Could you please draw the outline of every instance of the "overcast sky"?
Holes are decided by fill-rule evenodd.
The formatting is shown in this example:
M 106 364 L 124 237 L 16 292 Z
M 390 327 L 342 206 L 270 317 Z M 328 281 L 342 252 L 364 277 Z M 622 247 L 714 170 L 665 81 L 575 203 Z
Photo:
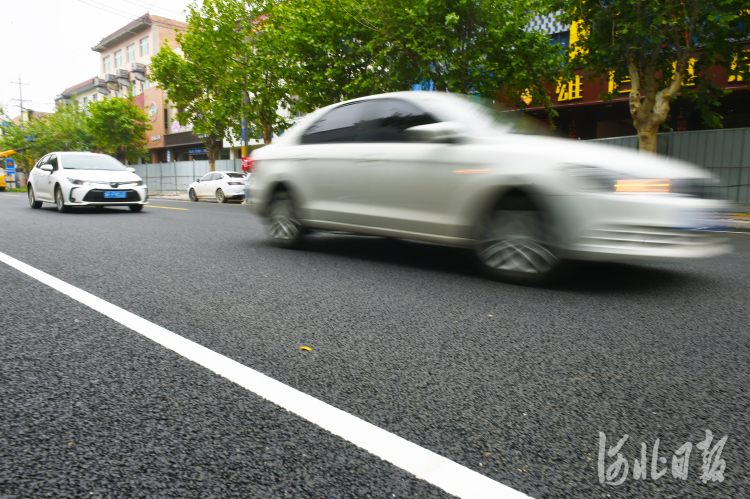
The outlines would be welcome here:
M 3 0 L 0 10 L 0 107 L 13 118 L 19 114 L 18 104 L 11 99 L 19 99 L 19 85 L 10 83 L 21 78 L 27 85 L 23 85 L 22 90 L 26 108 L 42 111 L 54 111 L 54 98 L 67 88 L 98 75 L 99 71 L 99 54 L 91 50 L 102 38 L 114 32 L 147 12 L 169 18 L 184 21 L 185 16 L 183 12 L 194 0 Z

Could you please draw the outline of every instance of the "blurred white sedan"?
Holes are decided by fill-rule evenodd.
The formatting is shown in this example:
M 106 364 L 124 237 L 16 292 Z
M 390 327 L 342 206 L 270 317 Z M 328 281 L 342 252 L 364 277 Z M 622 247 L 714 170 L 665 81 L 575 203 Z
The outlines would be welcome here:
M 438 92 L 408 92 L 378 95 L 340 103 L 315 112 L 270 145 L 254 152 L 254 182 L 250 189 L 249 208 L 267 220 L 270 238 L 283 247 L 297 246 L 306 229 L 335 230 L 472 247 L 483 268 L 492 275 L 515 281 L 537 282 L 551 275 L 563 259 L 606 260 L 706 257 L 730 251 L 711 230 L 710 214 L 729 208 L 725 203 L 712 198 L 714 180 L 706 171 L 678 161 L 590 143 L 521 134 L 519 128 L 507 122 L 512 113 L 501 113 L 464 97 Z
M 241 172 L 227 171 L 215 171 L 207 174 L 188 186 L 188 193 L 190 200 L 196 202 L 200 199 L 214 199 L 220 203 L 224 203 L 231 199 L 245 199 L 245 186 L 247 182 L 247 176 Z
M 40 159 L 31 171 L 27 187 L 29 203 L 32 208 L 37 209 L 45 202 L 55 203 L 57 210 L 61 212 L 67 211 L 69 207 L 82 206 L 128 206 L 132 212 L 139 212 L 147 204 L 148 188 L 132 167 L 127 167 L 109 155 L 81 152 L 53 152 Z

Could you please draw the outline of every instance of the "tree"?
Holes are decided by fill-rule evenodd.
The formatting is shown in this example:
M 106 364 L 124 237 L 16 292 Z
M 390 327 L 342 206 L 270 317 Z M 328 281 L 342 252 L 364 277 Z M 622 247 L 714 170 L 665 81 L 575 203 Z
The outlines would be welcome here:
M 54 113 L 24 122 L 18 127 L 9 119 L 4 119 L 9 125 L 3 128 L 4 133 L 0 138 L 0 146 L 3 150 L 12 149 L 26 149 L 26 153 L 21 156 L 27 159 L 26 163 L 32 163 L 46 154 L 55 151 L 90 151 L 95 148 L 93 135 L 90 130 L 89 119 L 84 108 L 80 107 L 76 104 L 59 105 Z M 31 164 L 24 164 L 22 167 L 28 170 Z
M 570 46 L 573 56 L 571 65 L 602 75 L 610 75 L 617 83 L 629 78 L 632 86 L 629 97 L 630 111 L 638 136 L 641 151 L 656 152 L 658 130 L 667 118 L 671 102 L 679 92 L 683 97 L 694 101 L 705 123 L 712 127 L 720 126 L 720 116 L 712 109 L 727 92 L 711 81 L 711 67 L 722 66 L 731 74 L 747 73 L 747 64 L 737 63 L 747 59 L 738 41 L 749 36 L 750 16 L 747 0 L 579 0 L 557 2 L 553 9 L 563 9 L 563 14 L 557 17 L 563 22 L 578 22 L 579 40 Z
M 138 157 L 146 154 L 147 137 L 146 132 L 152 129 L 146 111 L 138 106 L 130 95 L 129 97 L 111 97 L 89 104 L 88 128 L 94 140 L 94 146 L 101 151 L 114 156 L 121 161 L 137 162 Z
M 563 62 L 563 56 L 543 33 L 526 31 L 525 27 L 533 16 L 534 3 L 521 0 L 439 0 L 427 2 L 422 0 L 342 0 L 333 3 L 321 0 L 289 0 L 278 5 L 269 18 L 282 41 L 276 43 L 286 48 L 288 60 L 285 65 L 291 74 L 286 77 L 295 91 L 310 103 L 328 104 L 342 99 L 386 91 L 410 89 L 415 84 L 443 91 L 477 94 L 490 99 L 520 103 L 521 94 L 528 93 L 544 104 L 551 104 L 544 85 L 553 82 Z

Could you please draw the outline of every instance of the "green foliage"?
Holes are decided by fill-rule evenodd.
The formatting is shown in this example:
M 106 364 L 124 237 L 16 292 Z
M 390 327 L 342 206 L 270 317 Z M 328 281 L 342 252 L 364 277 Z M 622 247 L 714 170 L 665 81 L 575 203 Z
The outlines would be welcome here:
M 582 29 L 581 38 L 571 49 L 575 55 L 572 65 L 604 75 L 611 71 L 618 82 L 630 76 L 638 95 L 631 95 L 631 113 L 651 113 L 650 109 L 658 106 L 660 97 L 667 105 L 677 92 L 694 101 L 706 124 L 713 127 L 720 126 L 720 116 L 713 110 L 726 91 L 709 80 L 711 66 L 721 66 L 734 75 L 744 72 L 747 80 L 747 64 L 732 65 L 734 61 L 747 59 L 738 40 L 747 39 L 750 34 L 750 4 L 747 0 L 607 0 L 580 0 L 573 2 L 562 0 L 552 5 L 552 9 L 563 8 L 564 14 L 558 18 L 564 22 L 579 22 Z M 697 58 L 691 70 L 690 58 Z M 699 55 L 695 54 L 696 49 L 703 52 Z
M 133 163 L 137 162 L 138 157 L 146 154 L 147 137 L 146 132 L 152 129 L 146 111 L 136 105 L 131 96 L 119 98 L 113 97 L 90 103 L 88 108 L 89 116 L 87 122 L 96 149 L 116 157 L 121 161 L 127 160 Z
M 543 86 L 554 81 L 564 61 L 564 55 L 541 33 L 524 30 L 539 4 L 521 0 L 488 1 L 472 0 L 344 0 L 333 2 L 322 0 L 288 0 L 281 3 L 272 11 L 268 25 L 277 46 L 284 48 L 285 79 L 292 93 L 300 96 L 304 110 L 345 99 L 381 92 L 410 89 L 413 85 L 433 83 L 437 90 L 476 94 L 495 100 L 500 97 L 518 103 L 523 92 L 528 91 L 536 101 L 551 104 Z

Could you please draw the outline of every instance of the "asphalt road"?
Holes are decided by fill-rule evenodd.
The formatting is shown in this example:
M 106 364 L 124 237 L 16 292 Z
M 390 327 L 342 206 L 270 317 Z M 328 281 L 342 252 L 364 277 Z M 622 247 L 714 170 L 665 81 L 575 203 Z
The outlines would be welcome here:
M 573 266 L 567 282 L 544 288 L 529 288 L 489 281 L 476 273 L 466 250 L 428 244 L 336 234 L 313 234 L 301 251 L 280 250 L 266 243 L 262 225 L 240 204 L 193 203 L 155 199 L 140 214 L 117 208 L 59 214 L 47 203 L 42 210 L 31 210 L 23 193 L 0 193 L 0 251 L 327 403 L 535 498 L 654 497 L 750 497 L 750 342 L 750 234 L 729 235 L 736 252 L 712 259 L 653 264 L 584 264 Z M 7 265 L 0 262 L 0 498 L 53 497 L 450 497 L 447 493 L 218 376 Z M 605 433 L 607 451 L 627 434 L 619 453 L 628 461 L 628 478 L 618 486 L 599 483 L 600 432 Z M 728 435 L 720 457 L 724 462 L 723 481 L 702 482 L 702 442 L 708 428 L 715 436 L 709 450 Z M 687 480 L 672 475 L 674 452 L 691 441 Z M 647 448 L 647 479 L 634 479 L 632 468 L 644 442 Z M 668 471 L 655 481 L 650 472 L 655 440 L 660 441 L 656 469 Z M 616 458 L 604 456 L 604 475 Z

